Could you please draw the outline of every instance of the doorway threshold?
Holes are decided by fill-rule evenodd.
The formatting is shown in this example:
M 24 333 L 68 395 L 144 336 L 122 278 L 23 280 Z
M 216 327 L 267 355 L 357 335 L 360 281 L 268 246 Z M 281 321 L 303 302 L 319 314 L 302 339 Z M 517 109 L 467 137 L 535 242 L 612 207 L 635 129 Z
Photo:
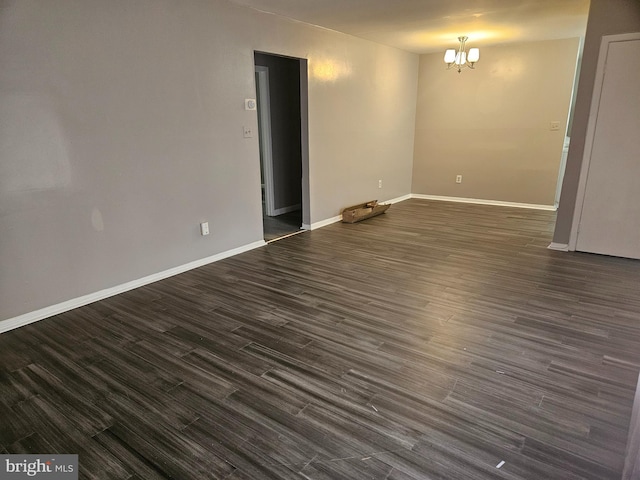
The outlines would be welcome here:
M 264 242 L 268 244 L 287 238 L 309 231 L 310 230 L 304 229 L 300 229 L 300 230 L 290 233 Z

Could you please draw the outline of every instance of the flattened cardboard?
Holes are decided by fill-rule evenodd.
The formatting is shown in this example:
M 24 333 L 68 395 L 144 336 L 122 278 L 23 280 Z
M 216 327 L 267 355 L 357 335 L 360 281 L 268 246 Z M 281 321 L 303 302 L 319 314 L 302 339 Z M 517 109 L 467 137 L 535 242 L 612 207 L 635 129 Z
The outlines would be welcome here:
M 355 223 L 384 213 L 391 205 L 382 205 L 377 203 L 377 199 L 372 201 L 344 208 L 342 211 L 342 223 Z

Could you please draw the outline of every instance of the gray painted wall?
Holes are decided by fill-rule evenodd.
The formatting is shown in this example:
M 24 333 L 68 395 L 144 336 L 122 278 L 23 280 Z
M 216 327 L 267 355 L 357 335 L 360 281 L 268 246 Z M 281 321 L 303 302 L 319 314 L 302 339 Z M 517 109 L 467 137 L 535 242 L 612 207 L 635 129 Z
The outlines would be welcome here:
M 446 69 L 441 53 L 422 55 L 420 60 L 412 193 L 536 204 L 552 206 L 554 203 L 580 39 L 569 39 L 512 44 L 482 48 L 480 60 L 474 70 L 455 71 Z M 554 132 L 549 129 L 551 121 L 558 121 L 561 127 Z M 463 175 L 463 182 L 456 185 L 455 180 L 457 174 Z
M 579 80 L 576 104 L 570 135 L 571 139 L 553 241 L 560 244 L 568 244 L 572 225 L 580 174 L 583 158 L 589 117 L 593 92 L 600 45 L 602 36 L 614 34 L 640 32 L 640 0 L 591 0 L 590 8 Z
M 255 64 L 269 68 L 269 81 L 273 170 L 274 192 L 274 207 L 278 209 L 301 204 L 302 198 L 302 168 L 300 106 L 300 64 L 298 60 L 259 53 L 255 53 Z
M 254 50 L 309 59 L 309 133 L 310 223 L 338 215 L 342 207 L 372 198 L 389 199 L 410 193 L 418 56 L 341 34 L 246 9 L 221 0 L 56 0 L 0 2 L 0 271 L 0 321 L 115 286 L 244 245 L 262 240 L 258 137 L 243 139 L 243 124 L 257 129 L 257 113 L 244 110 L 244 98 L 255 98 Z M 200 237 L 198 223 L 209 220 L 212 235 Z M 377 189 L 377 178 L 384 178 L 384 190 Z

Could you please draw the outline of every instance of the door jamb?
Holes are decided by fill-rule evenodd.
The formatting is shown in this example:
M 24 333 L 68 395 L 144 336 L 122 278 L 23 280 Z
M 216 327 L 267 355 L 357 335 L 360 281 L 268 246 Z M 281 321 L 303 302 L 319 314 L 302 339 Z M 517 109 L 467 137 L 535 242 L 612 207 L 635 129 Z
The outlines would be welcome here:
M 275 216 L 275 209 L 273 165 L 271 130 L 270 100 L 269 89 L 269 71 L 268 67 L 260 66 L 255 65 L 255 72 L 257 76 L 259 94 L 258 99 L 258 114 L 260 118 L 260 126 L 259 131 L 261 150 L 263 171 L 265 187 L 265 205 L 266 215 L 271 216 Z

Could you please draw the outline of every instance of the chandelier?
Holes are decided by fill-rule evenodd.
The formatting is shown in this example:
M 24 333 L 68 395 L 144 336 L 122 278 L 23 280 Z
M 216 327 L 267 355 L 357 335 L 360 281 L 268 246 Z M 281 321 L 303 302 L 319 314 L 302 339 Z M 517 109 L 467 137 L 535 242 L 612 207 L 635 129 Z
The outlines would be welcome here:
M 452 49 L 447 49 L 444 56 L 444 61 L 447 65 L 447 69 L 456 68 L 459 74 L 465 67 L 473 69 L 475 64 L 479 59 L 479 48 L 470 48 L 467 54 L 465 49 L 468 38 L 467 36 L 460 36 L 458 39 L 460 43 L 458 50 Z

